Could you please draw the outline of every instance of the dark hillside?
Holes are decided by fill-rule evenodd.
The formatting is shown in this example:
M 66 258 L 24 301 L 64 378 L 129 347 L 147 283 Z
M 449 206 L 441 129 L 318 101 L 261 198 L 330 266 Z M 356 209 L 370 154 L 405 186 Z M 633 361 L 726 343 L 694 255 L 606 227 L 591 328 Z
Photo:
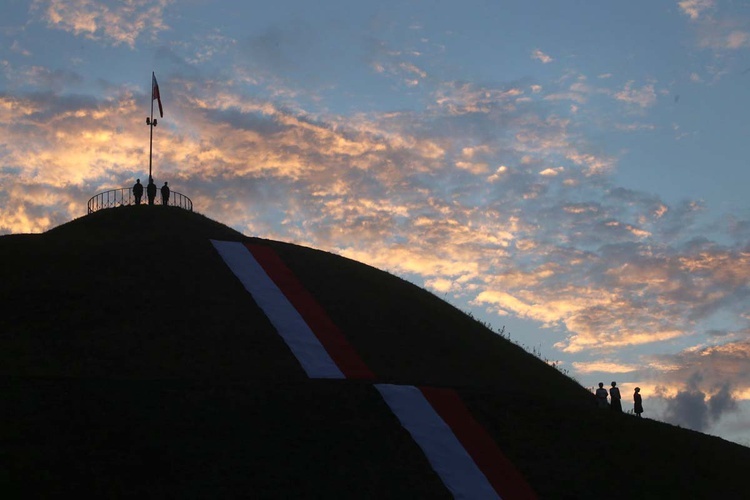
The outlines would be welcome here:
M 0 320 L 5 336 L 0 340 L 4 357 L 0 372 L 9 375 L 57 376 L 93 376 L 127 378 L 239 378 L 272 377 L 267 365 L 288 362 L 285 370 L 301 372 L 260 310 L 248 307 L 241 299 L 243 291 L 232 274 L 220 261 L 208 238 L 240 239 L 241 234 L 201 216 L 178 209 L 140 206 L 98 212 L 39 235 L 0 237 L 0 262 L 4 279 L 0 285 L 0 296 L 8 310 Z M 257 330 L 269 333 L 262 341 L 251 333 Z
M 402 383 L 459 387 L 468 386 L 506 393 L 534 394 L 543 386 L 547 397 L 576 402 L 588 406 L 589 393 L 578 384 L 514 344 L 505 340 L 465 314 L 427 291 L 392 275 L 357 262 L 327 253 L 278 242 L 268 242 L 283 256 L 295 273 L 325 308 L 336 324 L 342 328 L 381 379 Z
M 426 458 L 369 382 L 309 379 L 269 321 L 217 253 L 209 240 L 252 241 L 272 246 L 344 334 L 380 382 L 456 388 L 471 412 L 542 498 L 741 498 L 748 493 L 743 476 L 750 449 L 722 440 L 658 422 L 597 411 L 587 390 L 432 294 L 380 270 L 318 250 L 247 237 L 208 218 L 175 208 L 139 206 L 98 211 L 40 235 L 0 236 L 0 380 L 4 393 L 0 425 L 0 490 L 25 497 L 75 495 L 201 498 L 248 496 L 256 497 L 441 498 L 450 496 Z

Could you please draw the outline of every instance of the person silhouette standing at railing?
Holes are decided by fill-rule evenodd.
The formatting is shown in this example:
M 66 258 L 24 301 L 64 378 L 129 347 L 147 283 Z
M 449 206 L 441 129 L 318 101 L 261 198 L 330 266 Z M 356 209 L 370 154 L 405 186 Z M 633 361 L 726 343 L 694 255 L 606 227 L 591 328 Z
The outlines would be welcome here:
M 156 186 L 153 181 L 153 179 L 150 175 L 149 180 L 149 182 L 147 186 L 147 190 L 148 204 L 153 206 L 156 195 Z
M 167 206 L 169 201 L 170 194 L 170 190 L 167 182 L 165 182 L 161 189 L 162 200 L 162 204 L 163 206 Z
M 140 182 L 140 179 L 137 179 L 136 183 L 133 187 L 132 190 L 135 200 L 136 205 L 140 205 L 142 196 L 143 194 L 143 186 Z

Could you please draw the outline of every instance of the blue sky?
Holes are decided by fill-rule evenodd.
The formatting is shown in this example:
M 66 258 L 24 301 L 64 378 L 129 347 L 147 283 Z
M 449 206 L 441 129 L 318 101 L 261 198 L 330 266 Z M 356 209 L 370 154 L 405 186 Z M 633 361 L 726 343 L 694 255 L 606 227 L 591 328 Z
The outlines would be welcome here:
M 750 3 L 714 0 L 603 2 L 511 1 L 256 2 L 186 1 L 7 0 L 0 9 L 0 234 L 40 232 L 85 214 L 87 198 L 106 189 L 129 186 L 147 176 L 151 71 L 157 72 L 165 114 L 154 136 L 154 178 L 191 197 L 196 210 L 248 234 L 303 244 L 360 260 L 413 281 L 498 329 L 504 324 L 513 339 L 557 361 L 586 387 L 616 379 L 628 401 L 633 387 L 641 386 L 647 415 L 750 445 L 750 205 L 747 201 L 750 67 Z

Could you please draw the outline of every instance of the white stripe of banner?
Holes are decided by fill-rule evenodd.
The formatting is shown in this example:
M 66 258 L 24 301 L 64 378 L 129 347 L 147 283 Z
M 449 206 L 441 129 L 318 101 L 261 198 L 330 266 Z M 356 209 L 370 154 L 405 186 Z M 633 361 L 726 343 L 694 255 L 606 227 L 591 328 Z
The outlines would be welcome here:
M 450 428 L 436 412 L 418 388 L 414 386 L 403 386 L 388 384 L 374 384 L 401 423 L 424 452 L 431 465 L 455 498 L 480 499 L 500 498 L 497 493 Z
M 344 375 L 301 316 L 277 286 L 268 276 L 249 250 L 241 242 L 210 241 L 228 266 L 259 305 L 300 363 L 307 374 L 311 378 L 344 379 Z

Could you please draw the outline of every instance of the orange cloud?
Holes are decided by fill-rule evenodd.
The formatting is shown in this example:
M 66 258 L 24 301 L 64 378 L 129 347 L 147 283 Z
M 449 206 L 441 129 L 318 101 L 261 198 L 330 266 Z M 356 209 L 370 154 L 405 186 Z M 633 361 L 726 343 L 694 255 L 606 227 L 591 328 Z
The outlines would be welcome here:
M 145 32 L 152 36 L 158 32 L 167 29 L 163 20 L 165 8 L 174 0 L 133 0 L 112 6 L 93 0 L 33 0 L 32 11 L 39 13 L 49 26 L 88 38 L 105 41 L 114 45 L 124 44 L 133 48 L 138 37 Z
M 554 61 L 554 59 L 540 50 L 539 49 L 535 49 L 532 53 L 531 57 L 534 59 L 538 60 L 544 64 L 547 64 Z
M 714 8 L 715 0 L 682 0 L 677 3 L 681 10 L 693 20 L 697 20 L 701 16 L 703 12 Z

